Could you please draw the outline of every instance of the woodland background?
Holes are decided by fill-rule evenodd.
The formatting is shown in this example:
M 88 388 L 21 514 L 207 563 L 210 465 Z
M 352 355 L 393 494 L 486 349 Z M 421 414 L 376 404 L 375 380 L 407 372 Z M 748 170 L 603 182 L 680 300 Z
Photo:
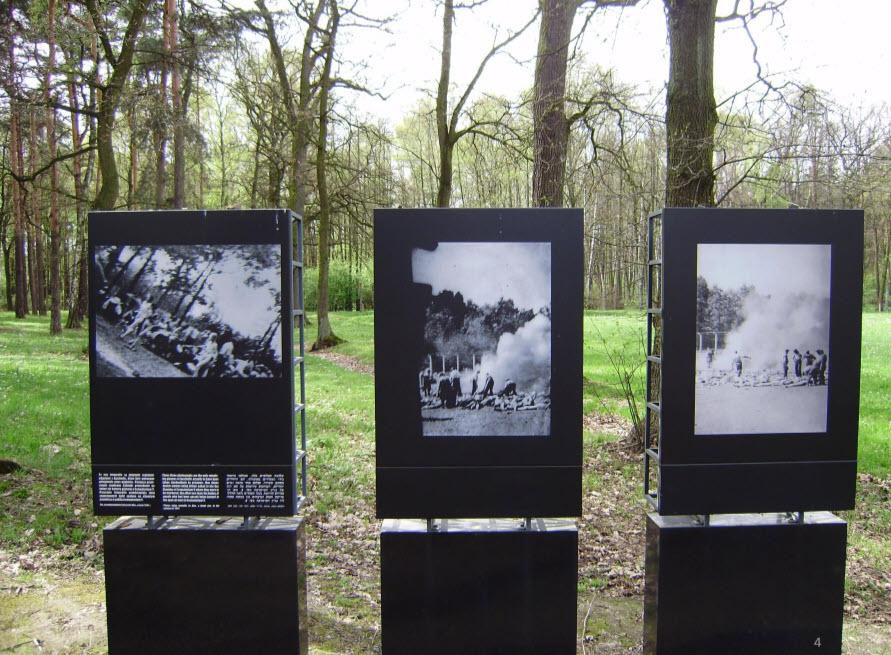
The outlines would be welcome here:
M 640 307 L 645 301 L 646 215 L 661 206 L 788 207 L 861 208 L 865 209 L 866 305 L 883 312 L 887 303 L 891 234 L 891 114 L 886 106 L 856 106 L 794 79 L 762 76 L 753 25 L 781 20 L 785 0 L 663 0 L 670 53 L 669 84 L 655 92 L 630 84 L 585 58 L 578 36 L 608 12 L 636 10 L 637 0 L 542 0 L 516 30 L 492 31 L 492 47 L 480 60 L 476 76 L 457 85 L 450 77 L 453 44 L 486 0 L 429 0 L 430 28 L 442 33 L 439 57 L 430 61 L 435 88 L 396 124 L 363 110 L 360 98 L 387 93 L 369 86 L 361 71 L 374 62 L 352 62 L 342 40 L 389 28 L 394 3 L 353 0 L 10 0 L 0 8 L 0 304 L 20 315 L 50 313 L 50 331 L 76 326 L 84 320 L 87 298 L 86 214 L 91 209 L 120 209 L 289 207 L 306 216 L 307 305 L 318 310 L 318 345 L 336 343 L 327 310 L 373 308 L 372 215 L 374 207 L 470 206 L 475 207 L 570 206 L 585 208 L 585 300 L 590 308 Z M 735 22 L 750 35 L 757 75 L 748 87 L 716 100 L 713 81 L 715 24 Z M 525 30 L 538 31 L 538 51 L 526 53 L 528 84 L 515 98 L 491 94 L 478 83 L 487 66 Z

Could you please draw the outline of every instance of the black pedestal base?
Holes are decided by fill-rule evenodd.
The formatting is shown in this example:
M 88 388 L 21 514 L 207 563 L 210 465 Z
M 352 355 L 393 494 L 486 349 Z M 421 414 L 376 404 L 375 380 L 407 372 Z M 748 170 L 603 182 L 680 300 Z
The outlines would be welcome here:
M 300 519 L 263 519 L 254 527 L 243 529 L 240 519 L 200 519 L 181 517 L 162 523 L 157 529 L 147 529 L 144 518 L 122 518 L 104 530 L 109 655 L 214 655 L 256 653 L 267 655 L 304 655 L 308 652 L 307 631 L 304 522 Z
M 828 512 L 806 514 L 804 524 L 793 524 L 780 515 L 713 516 L 710 526 L 702 526 L 689 516 L 666 517 L 650 513 L 647 520 L 646 577 L 644 621 L 644 654 L 653 655 L 838 655 L 841 651 L 846 535 L 846 523 Z
M 528 654 L 571 655 L 576 652 L 577 531 L 572 521 L 533 519 L 531 530 L 522 529 L 520 520 L 443 520 L 437 532 L 427 532 L 425 520 L 385 520 L 381 535 L 382 655 Z

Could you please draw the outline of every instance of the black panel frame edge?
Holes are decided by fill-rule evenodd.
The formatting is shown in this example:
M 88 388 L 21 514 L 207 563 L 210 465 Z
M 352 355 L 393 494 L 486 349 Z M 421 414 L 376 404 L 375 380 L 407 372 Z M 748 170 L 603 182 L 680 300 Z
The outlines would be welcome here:
M 297 466 L 294 359 L 293 282 L 293 212 L 286 209 L 238 210 L 91 211 L 88 215 L 89 297 L 89 364 L 93 511 L 97 516 L 152 515 L 178 516 L 293 516 L 303 500 L 297 489 Z M 226 396 L 226 388 L 238 389 L 237 396 L 248 386 L 257 397 L 270 397 L 274 411 L 275 432 L 283 435 L 261 461 L 183 461 L 171 455 L 171 461 L 136 461 L 103 453 L 112 438 L 106 426 L 96 435 L 96 417 L 108 414 L 100 411 L 99 396 L 111 391 L 116 401 L 149 388 L 163 389 L 170 398 L 181 397 L 183 388 L 196 381 L 158 378 L 131 379 L 101 378 L 96 375 L 95 274 L 93 263 L 95 247 L 103 245 L 186 245 L 191 244 L 272 244 L 281 246 L 282 324 L 282 378 L 231 381 L 221 380 L 201 380 L 207 402 L 220 393 Z M 164 509 L 161 503 L 160 475 L 164 473 L 204 473 L 218 475 L 222 488 L 224 473 L 235 472 L 284 473 L 286 489 L 283 508 L 241 507 L 230 509 L 221 490 L 219 506 L 175 510 Z M 97 478 L 98 473 L 111 471 L 154 473 L 156 496 L 150 507 L 140 504 L 100 505 Z M 255 450 L 235 444 L 235 450 L 243 454 Z M 244 443 L 244 435 L 232 439 Z
M 583 263 L 583 212 L 579 209 L 381 209 L 375 210 L 375 307 L 377 518 L 480 518 L 498 516 L 576 516 L 581 515 L 582 407 Z M 404 418 L 405 406 L 399 399 L 412 396 L 411 381 L 416 376 L 407 345 L 419 337 L 404 325 L 412 312 L 410 262 L 412 248 L 439 241 L 546 241 L 551 243 L 552 357 L 551 435 L 547 437 L 421 437 L 419 409 L 416 417 Z M 492 477 L 511 476 L 513 488 L 524 497 L 529 487 L 537 488 L 538 499 L 533 505 L 518 498 L 510 489 L 492 483 Z M 568 480 L 553 489 L 535 484 L 536 476 L 550 477 L 557 471 Z M 463 489 L 477 489 L 477 498 L 455 504 Z M 448 482 L 434 483 L 423 472 L 428 471 Z M 396 480 L 411 481 L 409 489 L 396 484 Z M 381 361 L 398 362 L 393 366 L 380 366 Z M 578 489 L 578 500 L 567 498 Z M 511 452 L 506 454 L 505 440 L 509 440 Z
M 646 494 L 659 513 L 668 515 L 831 510 L 853 509 L 856 474 L 862 308 L 863 260 L 863 210 L 666 208 L 652 216 L 661 215 L 663 308 L 662 383 L 658 444 L 645 455 L 645 475 L 648 479 L 651 462 L 658 468 L 658 492 Z M 830 378 L 826 434 L 693 435 L 695 323 L 696 245 L 702 243 L 810 243 L 831 245 L 830 320 Z M 651 485 L 646 478 L 645 492 Z

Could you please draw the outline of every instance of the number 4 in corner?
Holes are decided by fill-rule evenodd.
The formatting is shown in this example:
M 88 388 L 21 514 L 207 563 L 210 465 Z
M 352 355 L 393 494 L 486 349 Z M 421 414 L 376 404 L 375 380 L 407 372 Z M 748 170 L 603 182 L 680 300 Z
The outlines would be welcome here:
M 821 647 L 822 645 L 821 641 L 821 637 L 817 637 L 813 644 L 816 647 Z

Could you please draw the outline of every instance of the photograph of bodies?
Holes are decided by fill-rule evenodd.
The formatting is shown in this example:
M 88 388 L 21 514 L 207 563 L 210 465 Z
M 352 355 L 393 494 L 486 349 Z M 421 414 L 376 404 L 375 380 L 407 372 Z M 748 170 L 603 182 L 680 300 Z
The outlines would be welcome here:
M 261 378 L 280 377 L 283 371 L 281 326 L 282 314 L 280 245 L 245 245 L 100 246 L 95 249 L 96 368 L 98 377 L 151 378 Z
M 695 435 L 744 434 L 815 433 L 826 432 L 829 375 L 830 291 L 830 246 L 787 244 L 699 244 L 697 252 L 697 317 L 695 381 Z
M 417 382 L 424 436 L 550 436 L 551 342 L 551 243 L 442 242 L 433 250 L 414 249 L 412 253 L 413 282 L 432 286 L 432 296 L 425 313 L 424 333 L 426 354 L 417 364 Z

